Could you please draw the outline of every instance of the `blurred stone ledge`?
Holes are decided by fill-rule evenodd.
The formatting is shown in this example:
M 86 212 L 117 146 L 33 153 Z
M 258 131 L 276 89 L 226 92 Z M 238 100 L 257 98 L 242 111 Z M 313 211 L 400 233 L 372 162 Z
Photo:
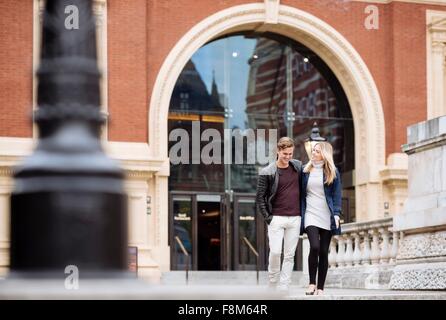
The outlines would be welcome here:
M 79 280 L 79 289 L 66 289 L 64 280 L 5 279 L 0 281 L 0 300 L 120 300 L 274 300 L 287 298 L 288 294 L 273 290 L 267 286 L 243 285 L 160 285 L 150 284 L 141 280 L 131 279 L 116 280 L 98 279 Z

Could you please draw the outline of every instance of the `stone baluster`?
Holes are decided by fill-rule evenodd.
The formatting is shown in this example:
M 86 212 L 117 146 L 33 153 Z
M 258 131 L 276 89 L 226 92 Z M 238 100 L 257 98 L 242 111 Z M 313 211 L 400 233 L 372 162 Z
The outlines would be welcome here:
M 352 266 L 353 262 L 353 251 L 352 242 L 352 238 L 350 234 L 345 234 L 344 236 L 344 240 L 345 238 L 347 244 L 346 247 L 346 251 L 344 257 L 344 262 L 345 266 Z
M 336 250 L 336 239 L 334 238 L 333 237 L 330 243 L 330 246 L 328 259 L 330 268 L 336 268 L 336 259 L 337 255 Z
M 382 242 L 380 256 L 380 263 L 382 264 L 386 264 L 388 263 L 390 258 L 389 243 L 389 232 L 387 227 L 383 227 L 385 228 L 380 228 L 379 231 L 381 234 L 383 240 Z
M 359 233 L 353 233 L 352 235 L 354 238 L 354 243 L 353 262 L 356 267 L 357 266 L 360 264 L 361 260 L 361 256 L 360 241 L 360 237 Z
M 371 263 L 374 264 L 378 264 L 380 259 L 379 237 L 379 234 L 377 230 L 375 229 L 373 229 L 368 232 L 372 235 L 371 254 Z
M 363 231 L 362 233 L 364 238 L 364 242 L 362 254 L 361 258 L 362 262 L 362 265 L 369 265 L 370 263 L 371 251 L 370 247 L 369 234 L 367 231 Z
M 336 260 L 338 267 L 343 267 L 344 265 L 344 258 L 345 250 L 344 239 L 342 236 L 338 236 L 340 237 L 337 237 L 338 247 L 338 251 L 337 255 Z
M 396 262 L 396 258 L 398 251 L 398 239 L 399 233 L 397 232 L 393 232 L 392 247 L 391 252 L 391 256 L 390 263 L 394 263 Z

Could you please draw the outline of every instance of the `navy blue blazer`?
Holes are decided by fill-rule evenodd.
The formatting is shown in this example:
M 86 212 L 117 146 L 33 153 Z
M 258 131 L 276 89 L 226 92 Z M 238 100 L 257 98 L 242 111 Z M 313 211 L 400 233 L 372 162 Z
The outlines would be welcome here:
M 341 225 L 337 229 L 334 217 L 336 215 L 340 216 L 342 211 L 342 187 L 340 175 L 339 171 L 336 168 L 336 177 L 330 185 L 324 184 L 324 190 L 326 201 L 331 213 L 331 230 L 333 235 L 341 235 Z M 301 228 L 300 233 L 301 235 L 306 232 L 304 228 L 305 224 L 305 217 L 306 205 L 307 187 L 310 173 L 303 173 L 303 167 L 302 165 L 301 175 L 302 179 L 301 180 L 302 185 L 301 188 Z M 325 172 L 323 176 L 323 182 L 326 179 Z

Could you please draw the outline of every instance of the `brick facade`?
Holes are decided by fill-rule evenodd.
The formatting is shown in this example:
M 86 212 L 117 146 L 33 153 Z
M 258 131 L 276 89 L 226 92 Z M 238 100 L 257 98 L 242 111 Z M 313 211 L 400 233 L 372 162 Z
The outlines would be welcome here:
M 338 4 L 334 1 L 309 0 L 305 1 L 287 0 L 280 4 L 296 7 L 314 15 L 331 25 L 348 40 L 361 56 L 373 76 L 382 100 L 386 130 L 386 155 L 401 151 L 400 145 L 406 142 L 406 126 L 426 119 L 426 9 L 446 10 L 445 6 L 437 6 L 398 2 L 387 4 L 375 4 L 379 10 L 379 30 L 367 30 L 363 25 L 367 15 L 363 10 L 371 3 L 354 1 Z M 107 0 L 108 18 L 108 110 L 110 114 L 109 139 L 115 141 L 142 142 L 147 141 L 147 123 L 149 102 L 152 89 L 161 66 L 169 52 L 182 36 L 203 19 L 219 11 L 232 6 L 260 1 L 233 0 L 199 1 L 180 0 L 174 1 L 155 1 L 135 0 L 129 1 Z M 29 137 L 33 134 L 30 119 L 32 99 L 33 1 L 10 1 L 0 2 L 0 89 L 0 136 Z

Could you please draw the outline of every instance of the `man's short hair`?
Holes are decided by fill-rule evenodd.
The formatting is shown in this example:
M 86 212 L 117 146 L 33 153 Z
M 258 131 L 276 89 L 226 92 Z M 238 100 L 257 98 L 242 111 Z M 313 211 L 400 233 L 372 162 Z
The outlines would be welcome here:
M 281 138 L 280 138 L 277 144 L 277 150 L 279 151 L 287 148 L 294 147 L 294 143 L 293 139 L 292 139 L 288 137 L 283 137 Z

